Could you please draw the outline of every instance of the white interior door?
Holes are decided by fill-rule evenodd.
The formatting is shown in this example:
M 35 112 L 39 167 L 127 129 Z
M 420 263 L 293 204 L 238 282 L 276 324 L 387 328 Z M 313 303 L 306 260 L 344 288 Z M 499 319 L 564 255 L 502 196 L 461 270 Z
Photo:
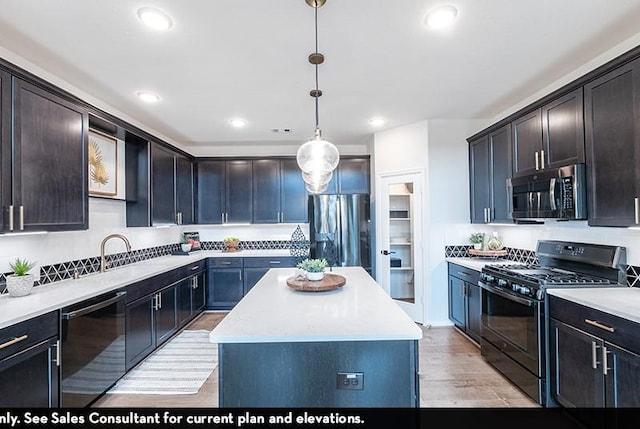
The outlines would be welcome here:
M 377 238 L 377 258 L 376 271 L 377 281 L 412 319 L 419 323 L 423 323 L 423 316 L 422 247 L 422 193 L 421 189 L 422 173 L 413 173 L 390 176 L 380 176 L 378 189 Z

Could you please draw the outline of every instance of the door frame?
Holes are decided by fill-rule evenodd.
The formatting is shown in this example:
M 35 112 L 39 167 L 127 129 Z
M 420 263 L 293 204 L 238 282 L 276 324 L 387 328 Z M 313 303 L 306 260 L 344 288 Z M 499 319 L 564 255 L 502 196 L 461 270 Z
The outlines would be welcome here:
M 390 248 L 388 227 L 389 223 L 388 204 L 387 184 L 392 181 L 410 182 L 414 183 L 412 223 L 413 227 L 413 262 L 415 303 L 410 303 L 399 300 L 394 300 L 415 322 L 423 324 L 425 319 L 426 290 L 424 280 L 424 269 L 423 240 L 426 229 L 423 225 L 424 219 L 424 202 L 425 172 L 421 169 L 384 173 L 376 175 L 376 242 L 375 246 L 376 256 L 376 280 L 390 296 L 390 267 L 387 255 L 381 255 L 382 250 Z

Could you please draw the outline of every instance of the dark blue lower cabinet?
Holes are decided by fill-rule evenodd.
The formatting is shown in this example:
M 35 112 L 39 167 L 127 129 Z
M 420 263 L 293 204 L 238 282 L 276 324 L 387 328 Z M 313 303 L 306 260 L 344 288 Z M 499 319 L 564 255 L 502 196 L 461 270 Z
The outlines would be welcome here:
M 348 341 L 261 343 L 219 343 L 219 407 L 415 407 L 419 406 L 418 344 L 416 340 L 386 340 L 382 341 Z

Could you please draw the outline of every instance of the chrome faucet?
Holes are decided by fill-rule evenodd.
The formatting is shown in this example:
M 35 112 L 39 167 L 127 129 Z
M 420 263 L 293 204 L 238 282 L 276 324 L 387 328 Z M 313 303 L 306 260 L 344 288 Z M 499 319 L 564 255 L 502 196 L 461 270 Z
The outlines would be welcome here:
M 103 239 L 100 246 L 100 272 L 106 272 L 105 253 L 105 245 L 108 240 L 112 238 L 119 238 L 123 240 L 126 246 L 127 251 L 131 251 L 131 246 L 129 240 L 124 235 L 120 234 L 110 234 Z

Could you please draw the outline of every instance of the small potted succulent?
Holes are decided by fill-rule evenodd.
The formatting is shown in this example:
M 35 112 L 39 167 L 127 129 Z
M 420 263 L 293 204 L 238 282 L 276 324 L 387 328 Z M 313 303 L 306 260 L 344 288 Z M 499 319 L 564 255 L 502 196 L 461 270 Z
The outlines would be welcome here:
M 307 280 L 312 281 L 318 281 L 324 279 L 324 270 L 328 263 L 326 259 L 312 259 L 308 258 L 297 264 L 297 267 L 305 271 Z
M 230 236 L 223 239 L 223 243 L 225 244 L 226 248 L 227 251 L 231 252 L 238 251 L 238 250 L 240 239 L 236 237 Z
M 17 297 L 29 295 L 31 293 L 35 279 L 33 274 L 28 273 L 35 266 L 35 262 L 32 262 L 25 259 L 16 258 L 16 260 L 8 266 L 14 272 L 6 277 L 6 286 L 10 296 Z
M 480 250 L 484 241 L 485 237 L 485 233 L 481 233 L 477 232 L 479 233 L 472 233 L 469 239 L 472 244 L 473 242 L 474 249 Z

